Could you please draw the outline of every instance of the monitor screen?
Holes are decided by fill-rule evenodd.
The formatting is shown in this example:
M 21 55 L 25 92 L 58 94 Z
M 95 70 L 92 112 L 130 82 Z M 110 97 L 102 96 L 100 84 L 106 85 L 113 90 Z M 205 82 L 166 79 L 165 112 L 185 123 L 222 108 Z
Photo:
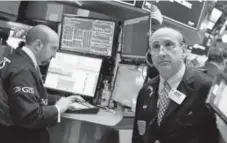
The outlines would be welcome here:
M 63 18 L 61 34 L 61 38 L 60 47 L 63 50 L 68 50 L 82 53 L 98 55 L 107 56 L 111 56 L 112 54 L 113 43 L 115 27 L 115 22 L 113 21 L 102 20 L 96 19 L 92 19 L 83 17 L 79 17 L 74 15 L 64 15 Z
M 148 48 L 148 37 L 147 33 L 149 32 L 149 19 L 150 18 L 147 16 L 142 17 L 128 20 L 125 21 L 123 27 L 123 34 L 122 53 L 122 57 L 127 57 L 131 58 L 135 57 L 136 58 L 140 58 L 144 59 Z
M 136 2 L 136 0 L 127 1 L 125 0 L 114 0 L 114 1 L 122 3 L 127 5 L 134 6 L 135 6 Z
M 210 89 L 210 91 L 208 95 L 208 97 L 206 101 L 215 112 L 227 123 L 227 105 L 226 107 L 227 99 L 227 80 L 225 76 L 224 75 L 220 75 L 216 77 L 215 78 L 213 81 L 213 85 Z
M 145 66 L 128 65 L 124 64 L 120 64 L 118 68 L 114 87 L 112 95 L 112 99 L 117 102 L 121 104 L 129 107 L 133 107 L 133 100 L 136 100 L 138 95 L 139 90 L 140 90 L 143 85 L 145 77 L 143 75 L 145 74 L 142 72 L 146 72 L 145 68 L 144 68 Z M 129 88 L 130 86 L 130 90 L 128 90 Z
M 102 63 L 102 59 L 89 57 L 82 56 L 71 54 L 59 52 L 57 52 L 56 57 L 51 60 L 48 70 L 46 78 L 45 83 L 44 82 L 45 87 L 70 93 L 82 95 L 92 97 L 96 96 L 95 95 L 96 88 Z
M 144 9 L 150 12 L 150 7 L 149 9 L 148 5 L 153 4 L 157 6 L 161 12 L 165 19 L 171 20 L 172 21 L 176 23 L 193 29 L 196 30 L 198 29 L 201 21 L 203 17 L 201 16 L 204 14 L 205 10 L 205 5 L 206 1 L 198 0 L 200 1 L 195 1 L 177 0 L 165 0 L 167 1 L 159 0 L 154 1 L 146 0 L 145 0 L 143 4 L 142 9 Z

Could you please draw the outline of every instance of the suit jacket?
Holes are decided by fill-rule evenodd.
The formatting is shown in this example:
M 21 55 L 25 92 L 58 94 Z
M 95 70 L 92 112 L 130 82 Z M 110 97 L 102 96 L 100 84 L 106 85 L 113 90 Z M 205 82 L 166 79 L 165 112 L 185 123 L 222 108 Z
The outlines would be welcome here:
M 207 62 L 206 62 L 203 68 L 206 69 L 206 74 L 210 76 L 212 79 L 217 75 L 221 73 L 220 69 L 215 65 L 211 63 Z
M 157 101 L 158 97 L 159 77 L 156 77 L 152 79 L 140 90 L 137 101 L 133 132 L 132 143 L 154 143 L 158 142 L 163 143 L 217 143 L 219 134 L 216 125 L 216 119 L 213 113 L 209 110 L 205 104 L 205 101 L 211 85 L 211 79 L 206 75 L 200 71 L 190 67 L 186 67 L 186 70 L 184 76 L 177 89 L 177 90 L 186 95 L 186 97 L 183 102 L 179 105 L 170 99 L 169 106 L 163 118 L 160 126 L 157 126 Z
M 55 97 L 49 98 L 46 90 L 43 85 L 40 75 L 30 57 L 21 49 L 17 49 L 11 54 L 7 58 L 1 65 L 0 77 L 1 77 L 5 91 L 7 96 L 6 101 L 8 108 L 1 108 L 4 106 L 0 106 L 0 117 L 2 117 L 2 121 L 6 121 L 10 119 L 14 122 L 8 122 L 10 126 L 6 126 L 6 124 L 0 124 L 0 140 L 5 143 L 13 143 L 17 142 L 30 143 L 48 143 L 49 139 L 48 137 L 48 133 L 46 128 L 51 126 L 57 124 L 58 116 L 58 111 L 56 107 L 48 105 L 49 99 L 54 103 Z M 9 118 L 4 118 L 6 113 L 11 113 L 8 114 Z M 12 137 L 8 136 L 14 136 Z

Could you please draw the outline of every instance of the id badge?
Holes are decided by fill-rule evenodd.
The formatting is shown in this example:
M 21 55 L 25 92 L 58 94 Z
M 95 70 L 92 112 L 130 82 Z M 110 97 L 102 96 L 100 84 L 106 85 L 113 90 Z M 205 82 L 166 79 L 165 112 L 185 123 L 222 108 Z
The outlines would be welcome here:
M 175 102 L 180 105 L 184 100 L 186 96 L 186 95 L 177 90 L 171 90 L 168 96 L 169 96 L 169 98 Z
M 140 135 L 144 135 L 146 131 L 146 121 L 142 120 L 138 120 L 137 123 L 139 134 Z

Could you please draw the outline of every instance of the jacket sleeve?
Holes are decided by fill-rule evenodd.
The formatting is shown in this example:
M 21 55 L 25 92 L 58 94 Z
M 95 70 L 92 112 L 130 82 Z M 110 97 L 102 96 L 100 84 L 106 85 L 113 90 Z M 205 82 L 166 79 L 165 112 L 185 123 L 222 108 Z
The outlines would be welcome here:
M 48 94 L 48 104 L 51 105 L 57 104 L 55 103 L 62 97 L 58 95 Z
M 8 101 L 12 118 L 15 124 L 23 127 L 30 128 L 44 128 L 53 125 L 57 123 L 58 116 L 58 112 L 56 107 L 54 106 L 45 106 L 41 104 L 41 97 L 43 97 L 43 95 L 39 95 L 38 89 L 39 87 L 36 82 L 32 72 L 28 69 L 22 69 L 14 68 L 13 72 L 9 76 L 8 80 L 9 85 L 7 90 L 6 91 L 9 97 Z
M 137 122 L 138 118 L 139 108 L 141 107 L 140 103 L 141 105 L 142 95 L 143 97 L 142 93 L 142 89 L 141 89 L 138 95 L 136 106 L 136 110 L 135 115 L 133 128 L 132 141 L 132 143 L 143 143 L 143 140 L 141 136 L 139 135 Z
M 211 84 L 211 83 L 212 82 L 207 80 L 204 85 L 200 88 L 199 93 L 199 95 L 202 95 L 204 100 L 204 102 L 203 106 L 200 110 L 200 114 L 203 116 L 200 119 L 198 126 L 198 127 L 200 130 L 200 134 L 199 138 L 200 142 L 213 143 L 217 143 L 218 141 L 219 136 L 219 132 L 216 123 L 216 118 L 214 113 L 205 105 L 205 101 L 207 97 Z

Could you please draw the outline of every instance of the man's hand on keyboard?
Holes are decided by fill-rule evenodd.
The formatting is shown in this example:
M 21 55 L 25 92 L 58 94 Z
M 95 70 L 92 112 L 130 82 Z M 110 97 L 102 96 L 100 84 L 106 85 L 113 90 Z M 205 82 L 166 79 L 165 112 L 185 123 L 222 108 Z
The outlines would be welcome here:
M 72 110 L 76 110 L 83 109 L 87 109 L 88 107 L 82 104 L 75 102 L 70 104 L 69 103 L 69 108 L 67 109 Z
M 66 98 L 68 98 L 73 102 L 85 102 L 85 101 L 81 96 L 77 95 L 72 95 L 68 97 Z
M 81 97 L 77 95 L 71 95 L 73 96 L 65 97 L 60 98 L 60 100 L 58 100 L 56 104 L 59 108 L 60 109 L 60 113 L 64 113 L 66 110 L 74 108 L 73 106 L 72 108 L 72 103 L 75 102 L 85 102 L 85 100 Z
M 68 98 L 62 97 L 61 99 L 60 97 L 60 101 L 59 99 L 56 104 L 60 111 L 60 113 L 64 113 L 69 107 L 69 105 L 73 102 Z

